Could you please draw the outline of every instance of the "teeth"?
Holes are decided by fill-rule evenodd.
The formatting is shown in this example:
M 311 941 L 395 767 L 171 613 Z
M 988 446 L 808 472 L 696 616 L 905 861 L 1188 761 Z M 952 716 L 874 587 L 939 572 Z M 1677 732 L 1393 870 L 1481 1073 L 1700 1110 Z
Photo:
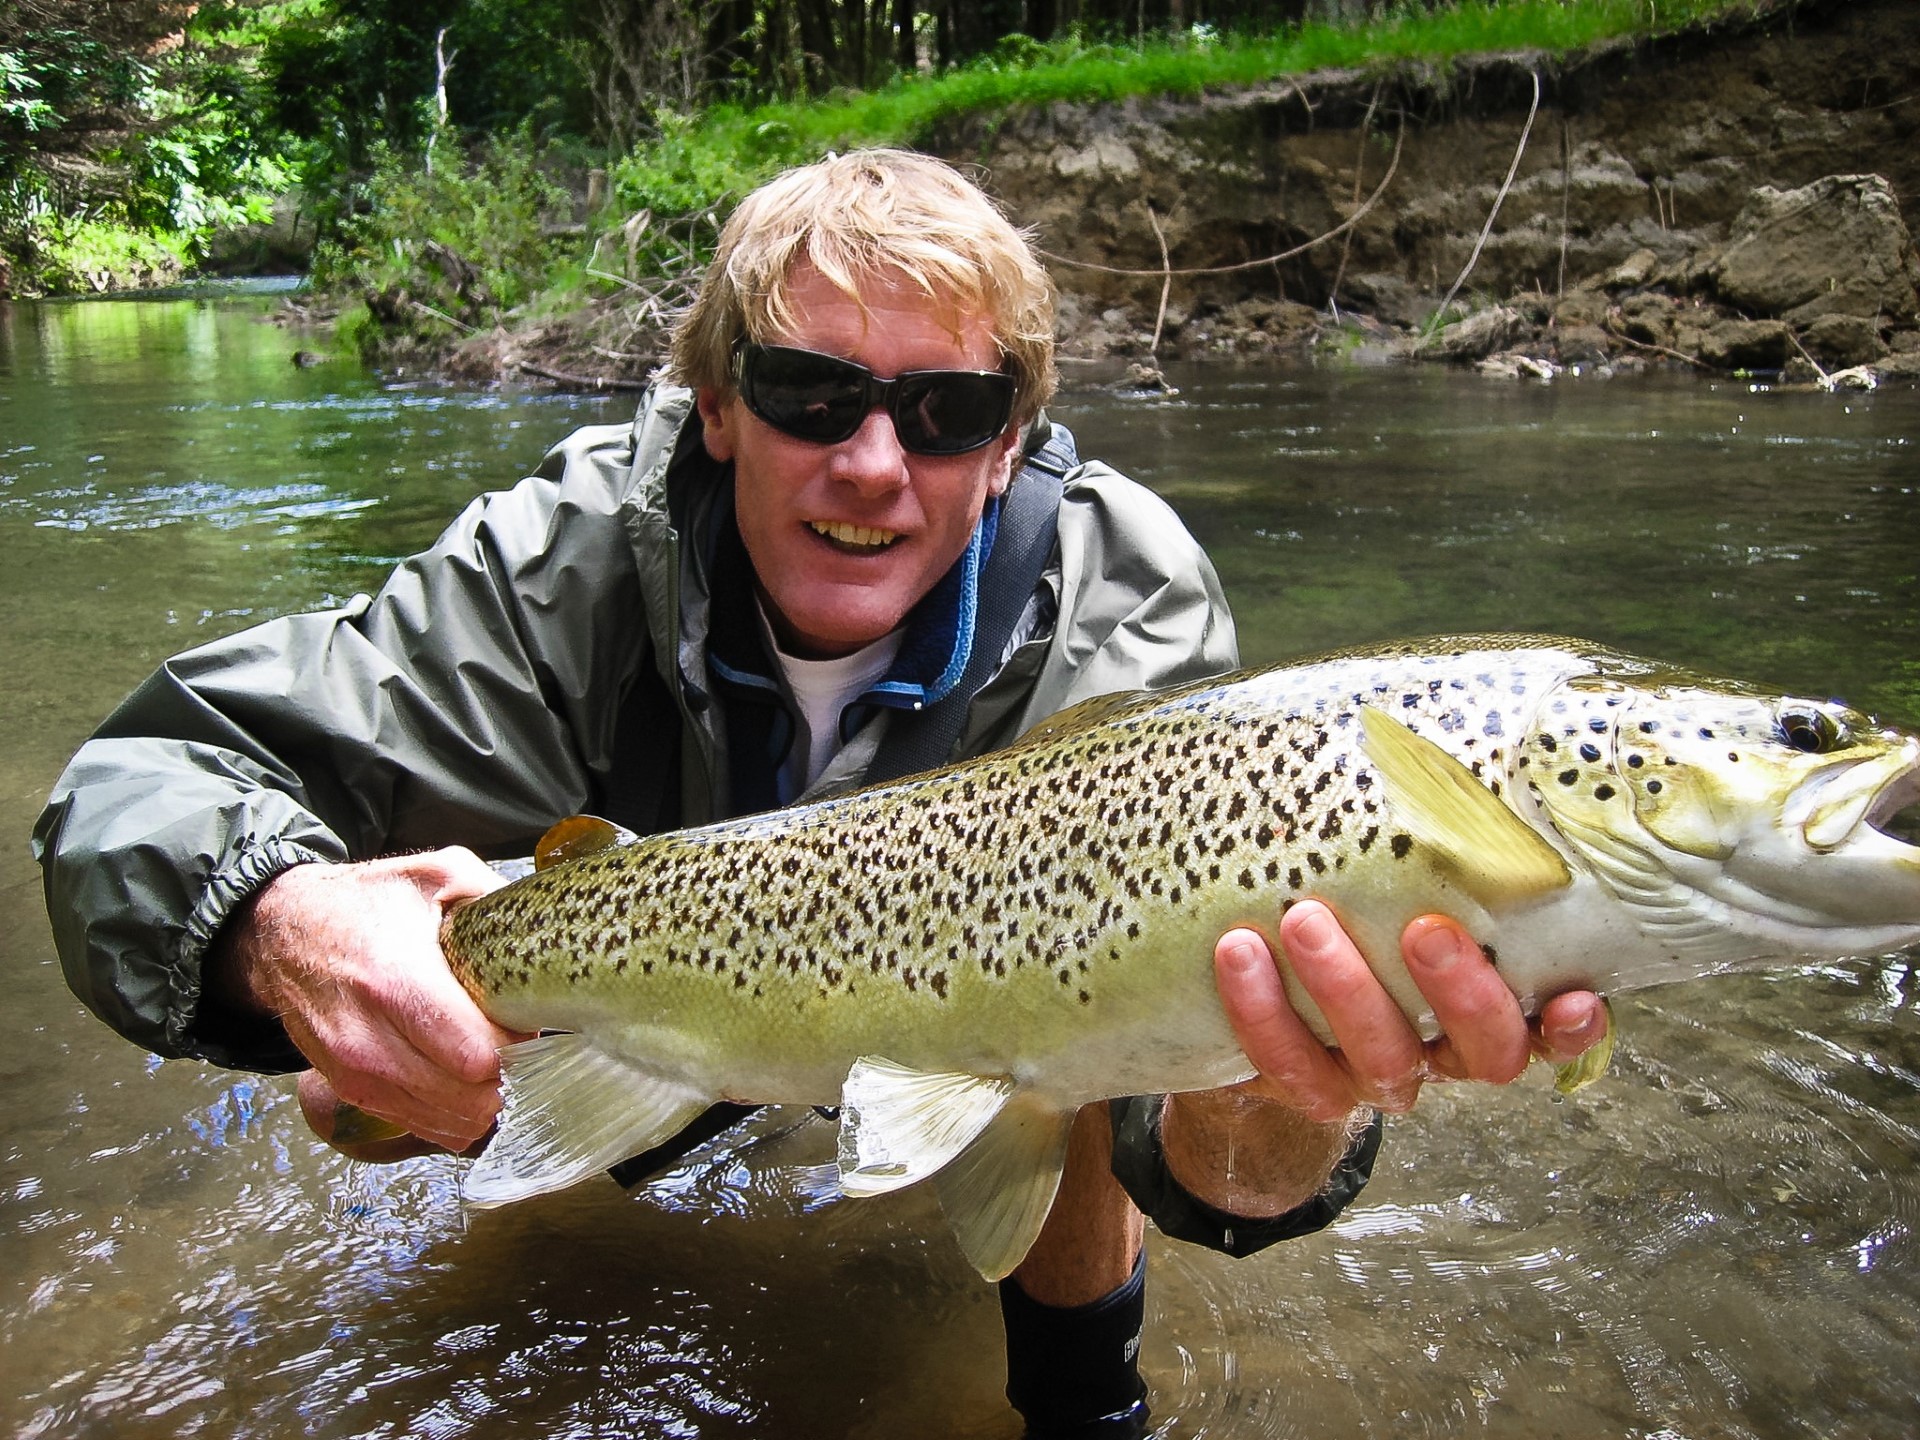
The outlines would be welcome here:
M 898 532 L 855 525 L 843 522 L 815 522 L 809 522 L 815 532 L 843 544 L 869 548 L 881 548 L 891 544 L 898 538 Z

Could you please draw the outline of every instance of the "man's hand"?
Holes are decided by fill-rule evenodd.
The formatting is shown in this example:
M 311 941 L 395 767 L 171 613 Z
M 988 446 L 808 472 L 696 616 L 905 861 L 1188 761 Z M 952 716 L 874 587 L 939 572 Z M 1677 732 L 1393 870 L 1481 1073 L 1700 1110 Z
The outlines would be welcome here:
M 1414 982 L 1433 1009 L 1444 1035 L 1423 1043 L 1327 907 L 1309 899 L 1291 907 L 1280 921 L 1279 938 L 1293 973 L 1324 1014 L 1339 1046 L 1331 1049 L 1316 1039 L 1288 1002 L 1272 953 L 1263 937 L 1251 930 L 1232 930 L 1215 947 L 1216 981 L 1230 1021 L 1260 1076 L 1247 1087 L 1323 1123 L 1336 1123 L 1362 1105 L 1395 1113 L 1411 1109 L 1425 1080 L 1462 1078 L 1503 1084 L 1519 1076 L 1534 1053 L 1564 1064 L 1601 1039 L 1607 1022 L 1600 998 L 1588 992 L 1570 992 L 1551 1000 L 1531 1027 L 1517 1000 L 1474 941 L 1452 920 L 1432 915 L 1414 919 L 1402 936 L 1402 954 Z
M 1417 917 L 1402 935 L 1403 957 L 1417 986 L 1433 1008 L 1444 1034 L 1423 1043 L 1325 904 L 1306 900 L 1288 909 L 1277 931 L 1289 965 L 1331 1026 L 1338 1048 L 1321 1044 L 1289 1003 L 1269 942 L 1255 930 L 1232 930 L 1215 946 L 1216 981 L 1224 1007 L 1246 1054 L 1261 1074 L 1227 1090 L 1171 1096 L 1163 1118 L 1163 1140 L 1172 1172 L 1188 1190 L 1222 1210 L 1249 1217 L 1281 1214 L 1317 1194 L 1370 1111 L 1406 1112 L 1429 1079 L 1469 1079 L 1506 1084 L 1521 1073 L 1534 1053 L 1563 1064 L 1601 1040 L 1607 1024 L 1602 1001 L 1588 992 L 1572 992 L 1552 999 L 1531 1027 L 1511 992 L 1471 938 L 1454 921 L 1438 916 Z
M 462 1151 L 487 1134 L 500 1108 L 497 1048 L 522 1037 L 490 1023 L 454 978 L 439 947 L 440 924 L 451 905 L 497 888 L 501 879 L 469 849 L 447 849 L 356 864 L 304 864 L 282 872 L 226 923 L 215 944 L 211 982 L 229 1005 L 282 1018 L 290 1037 L 338 1098 L 449 1150 Z

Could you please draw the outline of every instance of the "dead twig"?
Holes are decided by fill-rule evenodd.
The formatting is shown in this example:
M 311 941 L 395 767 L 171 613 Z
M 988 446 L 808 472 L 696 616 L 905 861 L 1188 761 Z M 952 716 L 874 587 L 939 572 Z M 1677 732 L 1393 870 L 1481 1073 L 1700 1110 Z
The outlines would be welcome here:
M 1036 251 L 1042 258 L 1074 268 L 1132 278 L 1183 277 L 1228 274 L 1274 265 L 1302 254 L 1344 234 L 1357 225 L 1382 197 L 1395 175 L 1404 144 L 1405 120 L 1403 115 L 1392 159 L 1385 175 L 1362 207 L 1340 225 L 1309 241 L 1274 255 L 1224 266 L 1145 270 L 1110 266 L 1094 262 L 1077 260 L 1043 250 Z
M 625 391 L 639 391 L 648 388 L 647 380 L 632 380 L 616 377 L 588 377 L 555 370 L 517 359 L 510 362 L 515 369 L 571 388 L 592 391 L 604 390 Z
M 1603 326 L 1610 336 L 1630 346 L 1682 362 L 1703 370 L 1718 373 L 1718 368 L 1696 356 L 1691 356 L 1670 348 L 1649 342 L 1640 341 L 1619 331 L 1610 321 Z
M 411 307 L 458 330 L 463 334 L 470 335 L 475 334 L 475 328 L 419 300 L 409 296 L 405 299 Z
M 1506 197 L 1510 190 L 1525 151 L 1539 106 L 1541 95 L 1539 74 L 1535 70 L 1532 74 L 1533 88 L 1532 104 L 1506 177 L 1497 193 L 1482 231 L 1464 267 L 1436 311 L 1436 316 L 1444 315 L 1476 265 Z
M 1381 92 L 1381 85 L 1377 82 L 1374 88 L 1360 128 L 1360 139 L 1355 164 L 1353 193 L 1350 205 L 1356 208 L 1360 202 L 1368 140 L 1373 119 Z M 1340 261 L 1328 293 L 1328 307 L 1331 316 L 1337 324 L 1340 318 L 1337 298 L 1350 257 L 1352 230 L 1343 237 Z
M 1157 361 L 1157 352 L 1170 293 L 1172 276 L 1170 264 L 1170 256 L 1163 229 L 1151 204 L 1147 202 L 1145 207 L 1159 246 L 1162 262 L 1163 281 L 1158 311 L 1149 353 L 1151 358 Z

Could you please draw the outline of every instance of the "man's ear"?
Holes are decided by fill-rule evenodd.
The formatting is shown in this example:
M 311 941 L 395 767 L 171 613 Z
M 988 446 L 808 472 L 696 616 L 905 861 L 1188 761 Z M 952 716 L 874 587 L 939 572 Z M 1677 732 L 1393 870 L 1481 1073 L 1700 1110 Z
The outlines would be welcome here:
M 703 441 L 708 454 L 714 461 L 724 463 L 734 458 L 736 447 L 733 429 L 735 422 L 731 407 L 732 397 L 723 397 L 720 391 L 713 387 L 700 387 L 696 393 L 696 408 L 703 426 Z
M 1018 425 L 1011 425 L 999 443 L 1000 449 L 989 478 L 988 493 L 994 497 L 999 497 L 1004 494 L 1019 467 L 1024 429 Z

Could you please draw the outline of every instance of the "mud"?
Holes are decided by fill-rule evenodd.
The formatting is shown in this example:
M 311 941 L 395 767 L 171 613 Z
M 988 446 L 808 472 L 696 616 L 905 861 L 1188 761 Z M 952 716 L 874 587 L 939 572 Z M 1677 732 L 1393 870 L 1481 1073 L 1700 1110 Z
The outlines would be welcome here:
M 1148 379 L 1160 359 L 1342 351 L 1477 364 L 1518 375 L 1649 365 L 1755 372 L 1826 385 L 1920 379 L 1920 267 L 1904 217 L 1920 203 L 1920 8 L 1913 0 L 1765 0 L 1733 21 L 1679 35 L 1605 45 L 1567 58 L 1523 53 L 1322 74 L 1199 97 L 1053 106 L 967 118 L 929 137 L 923 148 L 970 167 L 1037 238 L 1061 292 L 1060 342 L 1067 357 L 1132 357 Z M 661 350 L 659 328 L 614 300 L 534 330 L 473 336 L 451 358 L 465 378 L 514 373 L 585 385 L 637 384 Z
M 1920 377 L 1914 247 L 1902 218 L 1920 195 L 1920 7 L 1909 0 L 1812 0 L 1767 5 L 1735 22 L 1667 38 L 1609 45 L 1558 61 L 1536 54 L 1475 56 L 1450 65 L 1332 73 L 1192 99 L 1055 107 L 956 124 L 929 147 L 980 170 L 1017 217 L 1035 228 L 1064 296 L 1061 340 L 1067 354 L 1175 357 L 1370 344 L 1412 356 L 1476 362 L 1506 354 L 1557 366 L 1643 361 L 1818 377 L 1868 363 L 1882 375 Z

